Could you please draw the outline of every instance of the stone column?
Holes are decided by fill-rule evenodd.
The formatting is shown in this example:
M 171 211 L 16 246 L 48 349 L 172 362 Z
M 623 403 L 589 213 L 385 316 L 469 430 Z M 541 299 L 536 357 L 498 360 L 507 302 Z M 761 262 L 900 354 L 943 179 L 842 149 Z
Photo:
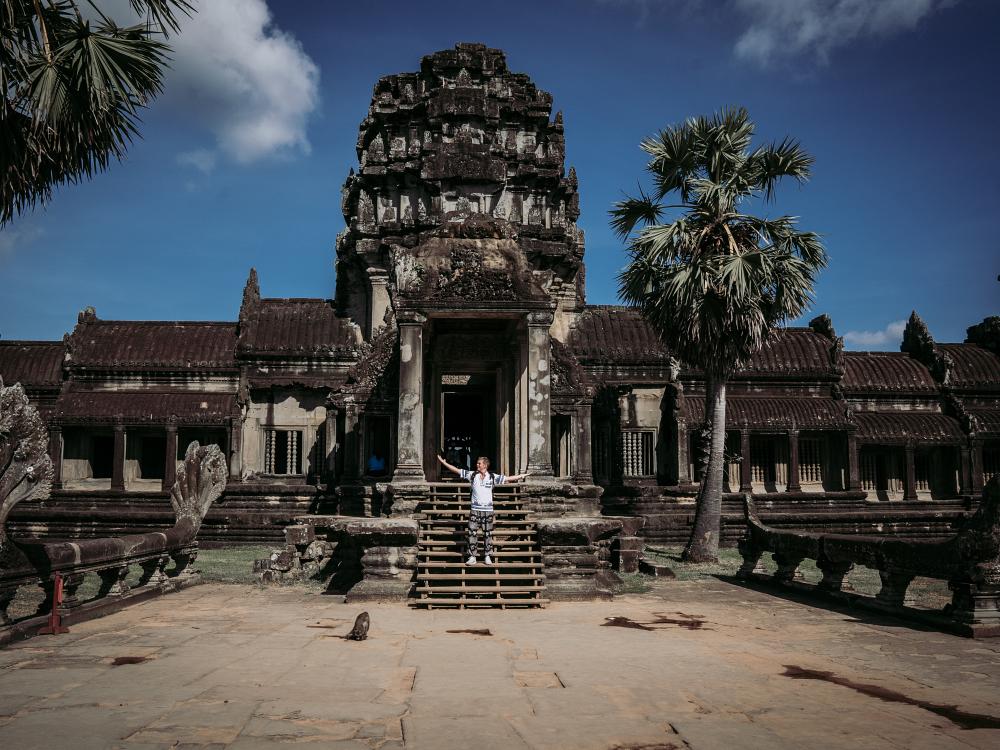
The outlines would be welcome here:
M 915 449 L 913 444 L 908 442 L 905 446 L 904 450 L 905 458 L 905 471 L 904 490 L 903 501 L 913 501 L 917 499 L 915 475 Z
M 53 475 L 51 483 L 52 489 L 62 489 L 62 469 L 63 447 L 62 430 L 60 426 L 54 425 L 49 426 L 49 439 L 48 450 L 53 469 Z
M 336 455 L 339 447 L 337 444 L 337 432 L 336 423 L 338 412 L 336 407 L 329 405 L 326 408 L 326 415 L 324 424 L 321 429 L 325 429 L 326 445 L 326 456 L 324 456 L 324 471 L 327 477 L 331 479 L 335 476 L 336 470 Z
M 576 443 L 575 462 L 573 469 L 573 477 L 576 482 L 582 484 L 593 484 L 592 455 L 592 446 L 591 404 L 577 405 L 575 417 L 575 439 Z
M 692 481 L 690 473 L 689 440 L 689 436 L 686 423 L 678 421 L 676 431 L 676 459 L 677 463 L 676 480 L 678 484 L 688 484 Z
M 861 487 L 859 463 L 859 450 L 856 435 L 853 431 L 849 431 L 846 436 L 848 469 L 847 476 L 847 485 L 846 489 L 853 492 L 860 491 Z
M 400 331 L 400 367 L 397 436 L 397 460 L 392 479 L 393 483 L 419 483 L 426 482 L 423 463 L 423 408 L 423 327 L 427 317 L 412 310 L 400 314 L 397 320 Z
M 959 491 L 962 496 L 971 495 L 971 457 L 968 445 L 963 445 L 959 447 L 959 482 L 960 486 Z
M 117 422 L 114 426 L 114 444 L 111 487 L 112 491 L 124 492 L 125 488 L 125 482 L 124 475 L 126 451 L 126 434 L 124 425 Z
M 388 273 L 385 269 L 377 267 L 368 267 L 367 272 L 370 288 L 370 296 L 368 328 L 366 332 L 366 338 L 370 340 L 375 330 L 382 326 L 385 314 L 390 304 L 388 289 Z
M 786 487 L 786 492 L 800 492 L 801 488 L 799 472 L 799 431 L 794 429 L 788 431 L 789 451 L 788 480 Z
M 553 476 L 551 461 L 551 406 L 550 397 L 551 377 L 549 362 L 551 345 L 549 332 L 554 316 L 550 311 L 529 313 L 527 317 L 527 340 L 528 452 L 528 471 L 543 478 Z
M 166 433 L 164 462 L 164 476 L 160 486 L 163 491 L 170 491 L 176 481 L 176 474 L 178 443 L 178 428 L 176 424 L 168 424 L 165 428 Z
M 229 481 L 240 481 L 242 474 L 242 419 L 235 417 L 230 419 L 229 432 Z
M 972 494 L 978 497 L 982 494 L 984 487 L 983 452 L 982 440 L 973 440 L 971 446 L 971 478 L 970 483 Z
M 351 396 L 345 401 L 344 438 L 344 452 L 343 471 L 345 479 L 358 479 L 363 473 L 363 466 L 361 462 L 360 415 L 360 410 Z
M 740 492 L 752 492 L 751 456 L 750 453 L 750 433 L 748 428 L 744 427 L 740 429 L 741 449 L 740 476 Z

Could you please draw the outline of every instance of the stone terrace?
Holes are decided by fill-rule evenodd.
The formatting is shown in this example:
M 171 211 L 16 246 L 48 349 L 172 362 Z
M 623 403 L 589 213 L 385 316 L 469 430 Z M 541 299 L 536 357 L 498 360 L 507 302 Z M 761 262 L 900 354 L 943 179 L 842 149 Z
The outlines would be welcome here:
M 816 608 L 717 581 L 658 584 L 653 593 L 625 597 L 612 602 L 562 603 L 531 611 L 417 611 L 400 604 L 368 606 L 373 626 L 366 642 L 343 640 L 361 607 L 303 589 L 205 585 L 74 628 L 70 635 L 34 639 L 0 651 L 0 748 L 274 748 L 301 743 L 324 748 L 677 748 L 840 747 L 983 748 L 1000 746 L 1000 642 L 976 642 L 839 611 Z M 799 680 L 785 674 L 796 667 Z

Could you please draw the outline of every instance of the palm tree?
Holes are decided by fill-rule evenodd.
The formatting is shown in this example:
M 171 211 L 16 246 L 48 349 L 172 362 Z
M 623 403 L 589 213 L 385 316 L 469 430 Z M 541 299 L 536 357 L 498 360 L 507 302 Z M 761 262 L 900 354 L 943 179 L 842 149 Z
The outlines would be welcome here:
M 802 314 L 810 303 L 816 274 L 826 265 L 826 252 L 817 234 L 797 230 L 795 217 L 760 218 L 740 212 L 741 203 L 757 199 L 769 204 L 779 179 L 787 176 L 804 183 L 814 160 L 793 139 L 750 149 L 754 126 L 744 108 L 729 108 L 711 117 L 692 118 L 643 141 L 640 147 L 651 156 L 647 167 L 655 187 L 615 204 L 611 212 L 613 229 L 628 242 L 629 262 L 619 276 L 620 295 L 628 303 L 637 306 L 675 356 L 704 373 L 706 384 L 706 426 L 711 437 L 708 463 L 699 492 L 695 523 L 683 557 L 695 561 L 717 560 L 724 462 L 726 383 L 764 345 L 775 325 Z M 680 201 L 668 206 L 663 199 L 674 193 Z
M 107 167 L 112 157 L 120 159 L 137 131 L 139 109 L 160 91 L 168 47 L 158 38 L 179 29 L 178 16 L 194 10 L 187 0 L 128 0 L 133 12 L 145 16 L 144 22 L 122 27 L 102 11 L 95 0 L 0 0 L 0 70 L 4 99 L 0 106 L 0 228 L 16 215 L 50 199 L 53 186 L 77 182 Z

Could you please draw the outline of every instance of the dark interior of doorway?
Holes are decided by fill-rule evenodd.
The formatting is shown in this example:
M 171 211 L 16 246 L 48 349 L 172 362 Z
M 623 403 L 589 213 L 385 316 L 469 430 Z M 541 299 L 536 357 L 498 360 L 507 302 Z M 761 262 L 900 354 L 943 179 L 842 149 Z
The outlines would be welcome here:
M 473 468 L 477 457 L 483 455 L 489 457 L 493 466 L 497 465 L 495 427 L 488 413 L 492 411 L 493 403 L 492 393 L 487 394 L 486 389 L 476 388 L 464 388 L 456 391 L 446 391 L 442 394 L 444 402 L 444 428 L 443 432 L 445 457 L 451 464 L 460 468 Z

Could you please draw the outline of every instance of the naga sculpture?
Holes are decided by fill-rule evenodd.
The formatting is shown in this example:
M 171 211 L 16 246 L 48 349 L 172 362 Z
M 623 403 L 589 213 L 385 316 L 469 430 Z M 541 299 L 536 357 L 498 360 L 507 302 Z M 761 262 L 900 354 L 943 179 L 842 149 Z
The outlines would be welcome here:
M 21 385 L 4 386 L 0 378 L 0 567 L 3 567 L 4 551 L 8 546 L 5 531 L 5 522 L 12 509 L 19 503 L 29 499 L 41 500 L 48 496 L 53 472 L 51 460 L 47 452 L 47 433 L 44 423 L 35 408 L 30 403 Z

